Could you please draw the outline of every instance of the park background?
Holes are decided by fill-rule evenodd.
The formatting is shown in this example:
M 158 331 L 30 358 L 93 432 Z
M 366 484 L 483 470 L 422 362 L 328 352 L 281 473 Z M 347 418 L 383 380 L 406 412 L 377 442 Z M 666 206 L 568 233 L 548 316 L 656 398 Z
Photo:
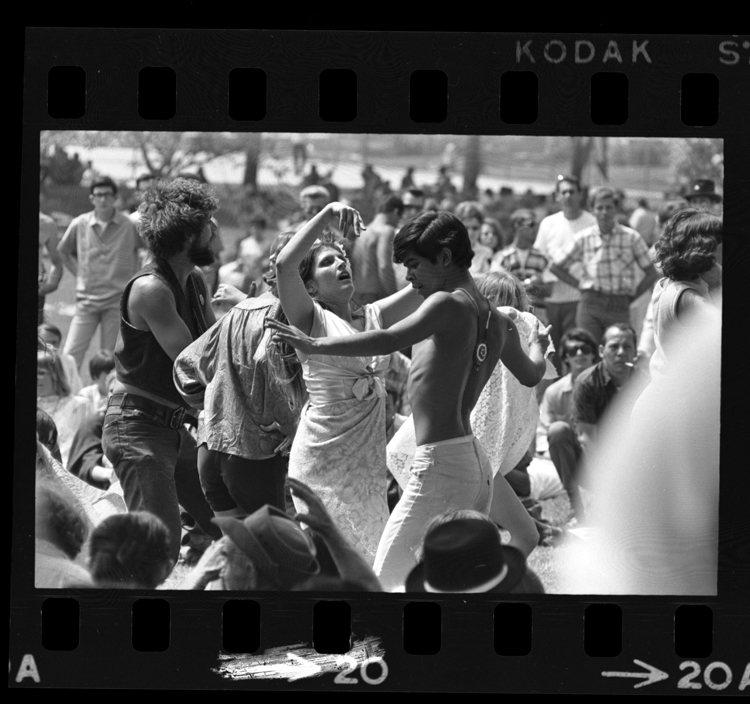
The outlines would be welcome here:
M 559 209 L 552 198 L 558 174 L 576 175 L 586 190 L 605 185 L 624 191 L 623 211 L 635 209 L 638 198 L 646 198 L 656 211 L 665 201 L 685 193 L 694 178 L 712 178 L 720 190 L 723 180 L 723 140 L 699 139 L 605 137 L 290 133 L 233 133 L 98 131 L 45 131 L 40 133 L 40 210 L 55 218 L 61 237 L 73 217 L 93 209 L 88 198 L 91 181 L 107 175 L 119 184 L 117 208 L 127 211 L 137 206 L 135 179 L 146 171 L 169 179 L 183 173 L 200 174 L 214 188 L 221 205 L 216 215 L 223 243 L 222 264 L 235 258 L 238 241 L 247 236 L 251 219 L 261 213 L 269 222 L 265 237 L 270 240 L 297 210 L 299 189 L 316 179 L 309 176 L 313 165 L 322 180 L 334 183 L 341 197 L 359 209 L 367 223 L 374 216 L 378 194 L 392 190 L 398 193 L 405 170 L 412 166 L 414 184 L 432 194 L 442 166 L 457 189 L 455 200 L 480 200 L 488 188 L 497 196 L 502 190 L 506 211 L 517 206 L 535 207 L 540 217 Z M 47 296 L 44 317 L 67 334 L 75 306 L 75 279 L 66 270 L 58 290 Z M 383 188 L 368 189 L 362 172 L 370 164 L 378 176 Z M 301 170 L 293 159 L 294 147 L 302 144 L 307 155 Z M 99 344 L 96 336 L 81 370 L 84 381 L 88 379 L 87 360 Z

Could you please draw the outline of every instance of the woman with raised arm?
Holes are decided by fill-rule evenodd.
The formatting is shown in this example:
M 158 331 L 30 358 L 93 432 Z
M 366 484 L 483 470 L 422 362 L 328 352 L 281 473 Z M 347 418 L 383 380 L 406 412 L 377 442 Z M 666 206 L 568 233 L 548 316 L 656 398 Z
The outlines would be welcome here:
M 289 459 L 289 476 L 304 482 L 317 494 L 347 539 L 372 563 L 389 514 L 386 498 L 386 396 L 384 376 L 390 356 L 352 357 L 304 354 L 298 351 L 310 400 L 303 409 Z M 414 312 L 421 302 L 421 297 L 410 287 L 378 302 L 360 307 L 355 304 L 351 267 L 341 242 L 324 232 L 329 224 L 336 223 L 345 237 L 350 231 L 356 237 L 364 226 L 357 210 L 340 203 L 331 203 L 304 225 L 278 255 L 276 266 L 278 293 L 284 311 L 291 325 L 313 337 L 343 337 L 367 330 L 387 328 Z

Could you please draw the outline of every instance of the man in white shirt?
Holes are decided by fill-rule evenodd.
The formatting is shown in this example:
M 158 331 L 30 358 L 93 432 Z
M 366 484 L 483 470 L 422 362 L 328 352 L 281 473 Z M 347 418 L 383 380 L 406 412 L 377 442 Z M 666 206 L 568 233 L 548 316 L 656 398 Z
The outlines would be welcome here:
M 575 234 L 596 224 L 596 217 L 581 208 L 582 195 L 579 180 L 572 176 L 558 176 L 556 187 L 556 199 L 562 204 L 562 210 L 543 219 L 540 224 L 534 246 L 551 261 L 559 260 L 572 244 Z M 577 289 L 558 279 L 547 270 L 543 278 L 545 282 L 552 282 L 552 289 L 546 301 L 548 320 L 552 327 L 550 335 L 555 349 L 559 349 L 561 339 L 565 332 L 575 326 L 576 315 L 581 293 Z

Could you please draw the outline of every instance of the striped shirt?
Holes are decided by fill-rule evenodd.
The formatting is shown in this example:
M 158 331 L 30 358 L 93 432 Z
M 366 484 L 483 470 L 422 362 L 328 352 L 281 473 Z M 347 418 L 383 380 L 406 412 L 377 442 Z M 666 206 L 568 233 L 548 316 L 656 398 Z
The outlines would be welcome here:
M 583 269 L 580 284 L 580 290 L 590 290 L 609 295 L 618 295 L 633 296 L 637 285 L 637 267 L 646 270 L 652 263 L 645 241 L 635 230 L 617 223 L 610 234 L 602 235 L 597 224 L 576 235 L 573 243 L 564 257 L 555 263 L 566 270 L 575 262 L 582 263 Z

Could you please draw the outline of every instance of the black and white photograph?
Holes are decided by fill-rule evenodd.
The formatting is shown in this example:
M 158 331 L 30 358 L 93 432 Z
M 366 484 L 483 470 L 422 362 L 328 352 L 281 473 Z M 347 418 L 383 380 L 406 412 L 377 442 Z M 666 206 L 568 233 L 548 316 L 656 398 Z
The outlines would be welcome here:
M 40 134 L 34 587 L 38 589 L 112 589 L 467 594 L 716 596 L 718 592 L 724 139 L 667 137 L 46 130 Z

